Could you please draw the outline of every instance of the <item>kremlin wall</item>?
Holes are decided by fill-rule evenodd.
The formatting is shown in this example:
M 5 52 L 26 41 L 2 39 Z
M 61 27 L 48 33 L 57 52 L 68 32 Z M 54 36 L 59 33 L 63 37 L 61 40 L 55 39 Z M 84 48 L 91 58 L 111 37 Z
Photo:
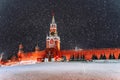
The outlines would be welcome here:
M 89 61 L 93 60 L 106 59 L 120 59 L 120 48 L 111 48 L 95 49 L 91 49 L 85 50 L 76 48 L 72 50 L 61 50 L 60 47 L 60 37 L 58 35 L 57 28 L 57 24 L 55 23 L 55 19 L 53 15 L 52 17 L 52 21 L 50 25 L 49 35 L 46 36 L 46 46 L 45 50 L 43 50 L 41 51 L 37 43 L 36 47 L 35 45 L 35 50 L 33 52 L 29 52 L 25 53 L 24 51 L 24 47 L 22 43 L 21 45 L 20 43 L 19 48 L 17 55 L 17 58 L 14 59 L 14 57 L 10 60 L 13 61 L 17 61 L 17 62 L 32 60 L 39 62 L 44 62 L 59 61 L 87 61 L 85 60 Z

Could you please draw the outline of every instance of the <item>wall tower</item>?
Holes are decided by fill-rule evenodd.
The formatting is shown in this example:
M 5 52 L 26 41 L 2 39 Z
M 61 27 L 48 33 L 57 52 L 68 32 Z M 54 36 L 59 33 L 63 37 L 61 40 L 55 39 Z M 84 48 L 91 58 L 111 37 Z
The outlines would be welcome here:
M 48 49 L 53 48 L 57 50 L 58 51 L 60 51 L 60 37 L 58 36 L 57 29 L 57 24 L 55 23 L 55 19 L 53 14 L 52 19 L 52 21 L 50 25 L 50 28 L 49 35 L 47 35 L 46 40 L 46 48 Z

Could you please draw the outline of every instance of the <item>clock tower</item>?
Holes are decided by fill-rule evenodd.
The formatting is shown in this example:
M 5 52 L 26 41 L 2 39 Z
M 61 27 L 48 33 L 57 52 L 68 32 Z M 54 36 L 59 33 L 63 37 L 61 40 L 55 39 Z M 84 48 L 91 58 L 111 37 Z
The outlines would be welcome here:
M 50 28 L 49 35 L 47 35 L 46 40 L 46 47 L 47 49 L 51 49 L 52 48 L 58 50 L 56 51 L 60 51 L 60 37 L 58 36 L 57 29 L 57 24 L 55 23 L 55 19 L 53 14 L 52 19 L 52 21 L 50 25 Z

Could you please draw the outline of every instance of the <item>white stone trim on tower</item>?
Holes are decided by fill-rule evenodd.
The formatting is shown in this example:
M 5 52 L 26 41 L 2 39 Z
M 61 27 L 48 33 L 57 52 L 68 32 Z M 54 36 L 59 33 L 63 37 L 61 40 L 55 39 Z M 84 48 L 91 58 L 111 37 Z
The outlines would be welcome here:
M 52 17 L 52 23 L 50 24 L 50 28 L 49 35 L 46 36 L 46 48 L 54 48 L 58 50 L 59 49 L 60 51 L 60 37 L 58 36 L 57 29 L 57 24 L 55 23 L 55 19 L 53 15 Z

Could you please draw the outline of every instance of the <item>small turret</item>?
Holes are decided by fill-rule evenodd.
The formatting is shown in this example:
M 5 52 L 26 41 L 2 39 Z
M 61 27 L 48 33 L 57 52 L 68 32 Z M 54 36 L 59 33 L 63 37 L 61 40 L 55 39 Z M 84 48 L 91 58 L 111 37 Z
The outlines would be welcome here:
M 23 49 L 24 48 L 22 44 L 20 44 L 19 47 L 19 52 L 17 53 L 23 53 L 24 52 Z
M 4 53 L 1 53 L 0 56 L 0 63 L 3 57 Z
M 19 47 L 18 55 L 18 59 L 20 62 L 23 56 L 23 52 L 24 54 L 23 48 L 24 48 L 22 44 L 20 44 Z
M 38 44 L 37 44 L 35 48 L 35 52 L 41 51 L 40 50 Z

